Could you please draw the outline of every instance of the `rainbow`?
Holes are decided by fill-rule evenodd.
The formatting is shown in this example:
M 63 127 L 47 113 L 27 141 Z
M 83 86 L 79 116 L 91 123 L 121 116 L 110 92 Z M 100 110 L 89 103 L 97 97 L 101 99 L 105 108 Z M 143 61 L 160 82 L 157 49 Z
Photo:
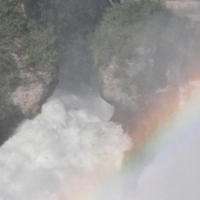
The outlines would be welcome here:
M 147 109 L 142 118 L 139 119 L 133 132 L 129 132 L 133 142 L 134 146 L 131 151 L 127 152 L 124 166 L 120 172 L 115 170 L 111 167 L 106 169 L 97 169 L 91 173 L 90 173 L 78 183 L 76 190 L 67 200 L 117 200 L 117 195 L 119 199 L 125 199 L 125 197 L 119 198 L 120 190 L 127 190 L 128 194 L 135 191 L 127 188 L 128 184 L 134 185 L 137 181 L 139 173 L 138 173 L 155 155 L 155 153 L 170 145 L 174 145 L 181 140 L 187 139 L 188 133 L 193 134 L 197 134 L 200 130 L 200 81 L 196 81 L 188 81 L 188 83 L 181 87 L 179 87 L 178 94 L 175 94 L 173 88 L 168 88 L 168 94 L 162 103 L 162 104 L 156 107 L 152 107 Z M 59 199 L 63 200 L 66 198 L 60 195 Z M 61 187 L 64 188 L 69 188 L 68 184 Z
M 133 131 L 132 135 L 133 141 L 136 139 L 135 145 L 128 155 L 128 159 L 123 167 L 121 172 L 117 179 L 115 174 L 106 187 L 111 188 L 104 191 L 114 190 L 112 193 L 120 193 L 119 191 L 120 189 L 125 191 L 120 199 L 130 199 L 134 200 L 134 186 L 136 186 L 139 176 L 145 166 L 153 160 L 157 153 L 166 148 L 170 146 L 175 146 L 182 141 L 200 132 L 200 81 L 190 81 L 182 87 L 179 87 L 178 102 L 175 108 L 174 103 L 178 95 L 172 96 L 170 91 L 168 97 L 164 101 L 162 105 L 155 110 L 149 109 L 145 115 L 144 119 L 140 119 L 140 122 L 147 125 L 143 127 L 139 124 L 136 130 L 136 135 Z M 96 200 L 106 199 L 101 197 Z M 110 200 L 114 200 L 118 198 L 110 198 Z M 153 127 L 149 130 L 149 126 Z
M 122 188 L 130 184 L 134 185 L 137 181 L 141 170 L 150 162 L 154 159 L 156 153 L 161 151 L 169 146 L 176 146 L 181 140 L 185 140 L 192 135 L 198 134 L 200 131 L 200 80 L 194 80 L 192 81 L 188 81 L 184 86 L 180 86 L 178 91 L 178 95 L 173 92 L 172 93 L 169 91 L 168 95 L 161 106 L 159 106 L 155 109 L 150 108 L 144 115 L 144 119 L 139 119 L 140 124 L 138 124 L 138 128 L 131 134 L 133 142 L 136 142 L 134 147 L 129 153 L 128 158 L 122 170 L 120 181 L 121 179 L 122 183 L 120 183 Z M 132 193 L 131 189 L 129 189 L 128 193 Z M 141 126 L 142 123 L 145 126 Z M 151 127 L 151 130 L 148 128 Z

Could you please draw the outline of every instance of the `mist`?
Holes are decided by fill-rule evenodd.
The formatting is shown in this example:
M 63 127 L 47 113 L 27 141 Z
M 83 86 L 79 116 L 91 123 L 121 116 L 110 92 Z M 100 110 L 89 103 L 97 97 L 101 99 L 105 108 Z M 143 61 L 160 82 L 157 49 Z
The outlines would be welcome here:
M 193 134 L 189 133 L 180 141 L 170 145 L 169 147 L 159 153 L 151 164 L 147 166 L 141 174 L 138 182 L 138 186 L 136 190 L 136 200 L 158 200 L 160 199 L 167 200 L 171 199 L 176 200 L 198 199 L 200 194 L 198 186 L 200 182 L 200 172 L 199 168 L 200 164 L 199 160 L 200 152 L 200 143 L 199 131 Z
M 51 59 L 51 64 L 55 62 L 55 66 L 60 65 L 59 72 L 59 82 L 51 97 L 44 101 L 40 112 L 31 119 L 24 119 L 14 131 L 14 134 L 0 147 L 0 200 L 75 200 L 180 200 L 197 199 L 200 195 L 199 187 L 200 181 L 200 138 L 199 75 L 200 35 L 199 22 L 190 20 L 187 16 L 177 15 L 161 5 L 143 0 L 139 3 L 113 1 L 91 3 L 88 10 L 84 4 L 77 1 L 71 1 L 57 5 L 49 4 L 55 11 L 62 10 L 61 17 L 65 22 L 56 17 L 58 35 L 54 36 L 59 39 L 57 45 L 62 47 L 52 46 L 53 50 L 58 50 L 54 55 L 61 54 L 57 61 Z M 36 21 L 40 20 L 45 24 L 51 19 L 52 13 L 44 12 L 44 19 L 36 15 Z M 28 10 L 28 14 L 34 18 L 32 11 Z M 65 9 L 72 15 L 67 15 Z M 40 8 L 39 3 L 35 8 Z M 52 26 L 55 22 L 51 20 Z

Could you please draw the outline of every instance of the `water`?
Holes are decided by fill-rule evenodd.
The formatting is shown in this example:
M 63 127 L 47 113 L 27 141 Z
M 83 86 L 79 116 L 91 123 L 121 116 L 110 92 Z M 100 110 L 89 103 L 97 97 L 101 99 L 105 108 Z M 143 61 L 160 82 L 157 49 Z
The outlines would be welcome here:
M 121 126 L 115 124 L 106 120 L 112 115 L 112 108 L 96 95 L 94 95 L 88 99 L 72 94 L 66 94 L 58 90 L 54 95 L 42 108 L 42 113 L 32 120 L 27 120 L 20 125 L 17 130 L 15 135 L 6 142 L 0 149 L 0 172 L 1 176 L 0 183 L 0 200 L 23 200 L 32 199 L 36 200 L 75 199 L 88 199 L 96 189 L 98 184 L 103 184 L 103 178 L 119 170 L 122 164 L 123 158 L 123 153 L 132 146 L 130 139 L 126 134 L 123 134 Z
M 199 102 L 200 98 L 200 82 L 192 80 L 179 88 L 179 100 L 180 113 L 177 117 L 174 124 L 171 129 L 172 134 L 168 136 L 168 142 L 166 146 L 162 141 L 162 148 L 157 152 L 155 157 L 150 164 L 145 167 L 139 178 L 134 198 L 134 200 L 171 200 L 169 199 L 178 200 L 189 200 L 187 199 L 195 200 L 199 199 L 200 195 L 199 184 L 200 186 L 200 114 L 200 106 Z M 162 140 L 164 141 L 166 135 L 162 135 Z
M 197 112 L 195 125 L 190 123 L 184 130 L 184 134 L 177 134 L 177 138 L 173 136 L 165 145 L 158 149 L 148 162 L 142 162 L 137 165 L 123 166 L 124 153 L 133 146 L 129 137 L 122 132 L 121 126 L 108 121 L 113 112 L 113 108 L 101 99 L 97 94 L 89 93 L 85 95 L 69 94 L 61 90 L 57 90 L 51 98 L 43 106 L 42 113 L 32 120 L 25 120 L 18 128 L 15 135 L 6 142 L 0 149 L 0 200 L 75 200 L 161 200 L 178 200 L 199 199 L 200 193 L 198 187 L 200 183 L 200 123 Z M 182 87 L 181 92 L 180 106 L 184 107 L 186 99 Z M 196 111 L 198 107 L 194 107 Z M 185 120 L 185 125 L 188 120 Z
M 151 147 L 146 149 L 147 162 L 140 160 L 136 165 L 134 162 L 130 162 L 127 166 L 123 167 L 122 173 L 106 188 L 103 190 L 107 192 L 101 192 L 100 197 L 96 200 L 120 200 L 124 199 L 131 200 L 185 200 L 191 199 L 192 200 L 198 200 L 200 196 L 200 192 L 199 188 L 200 182 L 200 109 L 200 86 L 199 81 L 190 81 L 180 88 L 180 110 L 178 115 L 172 120 L 167 129 L 165 128 L 160 132 L 159 137 L 155 137 L 150 143 L 154 144 L 148 146 Z M 151 151 L 153 149 L 156 151 Z

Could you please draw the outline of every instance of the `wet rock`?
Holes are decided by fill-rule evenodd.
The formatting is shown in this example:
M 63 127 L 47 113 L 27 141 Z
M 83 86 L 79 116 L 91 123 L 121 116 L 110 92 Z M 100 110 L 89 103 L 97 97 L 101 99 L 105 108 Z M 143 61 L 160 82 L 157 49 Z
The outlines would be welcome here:
M 128 87 L 130 86 L 130 90 L 129 93 L 125 91 L 127 79 L 124 77 L 116 77 L 116 75 L 115 75 L 119 69 L 119 67 L 114 63 L 113 63 L 105 69 L 101 69 L 99 72 L 100 90 L 101 95 L 103 98 L 105 100 L 112 105 L 116 107 L 121 107 L 125 109 L 129 108 L 133 111 L 137 107 L 135 99 L 137 96 L 137 88 L 135 85 L 129 85 Z
M 21 83 L 14 91 L 10 93 L 10 98 L 13 104 L 14 105 L 19 107 L 22 114 L 28 118 L 32 118 L 36 116 L 40 111 L 42 105 L 48 97 L 50 97 L 54 90 L 58 82 L 58 72 L 57 68 L 52 70 L 48 70 L 45 72 L 39 71 L 41 70 L 36 70 L 32 72 L 29 70 L 30 71 L 21 70 L 20 75 L 21 79 L 22 79 Z
M 10 137 L 14 132 L 15 128 L 19 125 L 22 120 L 27 119 L 31 119 L 40 113 L 41 107 L 44 102 L 51 96 L 55 89 L 58 83 L 58 67 L 48 68 L 46 65 L 44 68 L 30 67 L 26 66 L 25 60 L 27 56 L 22 51 L 21 55 L 13 54 L 15 53 L 10 53 L 16 63 L 17 68 L 15 72 L 18 77 L 14 82 L 16 84 L 7 85 L 5 81 L 7 74 L 2 74 L 2 76 L 0 84 L 6 93 L 5 95 L 6 99 L 6 105 L 2 105 L 11 109 L 5 112 L 6 116 L 0 116 L 0 145 Z M 16 42 L 21 43 L 17 39 Z

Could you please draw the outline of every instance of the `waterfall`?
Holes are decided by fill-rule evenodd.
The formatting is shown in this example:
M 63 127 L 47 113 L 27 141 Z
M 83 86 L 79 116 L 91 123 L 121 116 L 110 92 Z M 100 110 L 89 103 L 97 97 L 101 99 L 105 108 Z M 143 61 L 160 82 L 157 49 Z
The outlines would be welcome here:
M 52 98 L 48 102 L 43 105 L 41 114 L 32 120 L 26 120 L 17 129 L 15 135 L 6 142 L 0 149 L 0 172 L 1 176 L 0 183 L 0 200 L 31 200 L 80 199 L 78 200 L 86 199 L 95 191 L 98 184 L 103 184 L 103 178 L 119 170 L 122 164 L 124 152 L 130 149 L 132 145 L 131 141 L 128 135 L 124 134 L 120 125 L 115 124 L 106 120 L 112 113 L 112 108 L 97 96 L 90 96 L 90 99 L 82 98 L 78 95 L 56 92 Z
M 149 161 L 144 163 L 134 163 L 136 160 L 129 160 L 129 167 L 123 164 L 124 153 L 133 147 L 130 137 L 122 131 L 121 126 L 107 120 L 112 116 L 113 108 L 105 102 L 97 95 L 92 94 L 80 96 L 76 94 L 68 94 L 58 89 L 51 98 L 43 105 L 41 114 L 32 120 L 25 120 L 17 129 L 15 135 L 6 142 L 0 149 L 0 200 L 72 200 L 76 199 L 81 200 L 119 200 L 123 199 L 132 200 L 179 200 L 198 199 L 200 194 L 198 187 L 200 180 L 199 172 L 200 142 L 199 130 L 200 131 L 199 81 L 190 81 L 179 88 L 179 103 L 180 111 L 172 121 L 167 128 L 160 129 L 159 137 L 153 139 L 150 146 L 155 149 L 154 156 L 150 155 L 151 151 L 146 150 Z M 168 92 L 165 88 L 162 92 Z
M 128 167 L 124 169 L 123 173 L 118 178 L 118 184 L 113 183 L 106 189 L 107 193 L 98 199 L 111 200 L 121 199 L 134 200 L 179 200 L 198 199 L 200 195 L 199 187 L 200 181 L 200 112 L 200 82 L 197 80 L 190 80 L 179 87 L 179 111 L 175 117 L 171 119 L 170 125 L 169 123 L 167 127 L 161 127 L 156 137 L 149 141 L 149 147 L 145 149 L 146 155 L 145 159 L 149 162 L 139 163 L 139 165 L 135 165 L 134 161 L 130 162 Z M 154 151 L 150 151 L 153 147 Z

